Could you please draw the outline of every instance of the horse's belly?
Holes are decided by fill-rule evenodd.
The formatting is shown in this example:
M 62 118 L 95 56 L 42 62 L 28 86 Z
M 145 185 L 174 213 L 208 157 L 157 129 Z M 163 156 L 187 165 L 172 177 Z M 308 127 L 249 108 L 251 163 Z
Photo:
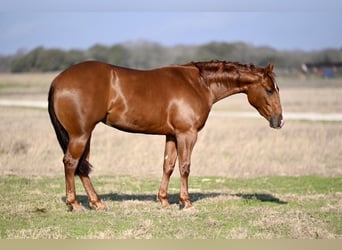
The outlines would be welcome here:
M 153 114 L 153 111 L 142 114 L 138 112 L 137 113 L 133 112 L 119 112 L 109 113 L 105 122 L 108 125 L 124 131 L 136 133 L 157 134 L 173 134 L 173 128 L 167 123 L 167 118 L 162 115 Z

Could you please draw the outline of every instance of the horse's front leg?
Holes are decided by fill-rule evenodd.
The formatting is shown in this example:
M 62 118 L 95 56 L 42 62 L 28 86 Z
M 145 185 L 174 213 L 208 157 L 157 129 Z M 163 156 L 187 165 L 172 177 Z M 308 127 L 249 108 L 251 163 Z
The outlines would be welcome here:
M 188 179 L 190 172 L 191 159 L 191 155 L 192 151 L 197 139 L 197 131 L 189 131 L 186 133 L 182 133 L 178 135 L 177 136 L 178 153 L 179 161 L 179 168 L 181 180 L 180 192 L 180 196 L 179 200 L 181 205 L 184 205 L 184 208 L 189 208 L 192 206 L 189 195 L 188 190 Z
M 158 194 L 158 199 L 161 203 L 163 209 L 169 207 L 168 196 L 168 187 L 171 174 L 172 175 L 175 165 L 177 157 L 177 145 L 176 138 L 173 136 L 166 136 L 166 141 L 164 155 L 163 171 L 163 175 L 160 187 Z

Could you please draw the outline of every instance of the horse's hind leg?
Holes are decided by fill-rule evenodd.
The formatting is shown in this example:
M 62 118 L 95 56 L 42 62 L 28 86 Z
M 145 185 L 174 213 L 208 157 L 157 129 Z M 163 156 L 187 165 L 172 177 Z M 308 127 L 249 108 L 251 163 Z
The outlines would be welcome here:
M 76 193 L 75 180 L 74 178 L 78 164 L 85 150 L 89 137 L 89 135 L 86 134 L 79 136 L 70 135 L 69 142 L 66 152 L 63 159 L 64 166 L 65 172 L 66 196 L 66 204 L 74 211 L 81 211 L 84 209 L 81 204 L 77 200 Z
M 85 176 L 81 175 L 80 174 L 80 178 L 85 189 L 87 193 L 89 200 L 89 206 L 92 208 L 96 209 L 97 211 L 99 210 L 103 210 L 106 208 L 98 196 L 94 188 L 88 175 Z
M 86 173 L 80 173 L 79 176 L 84 187 L 88 196 L 89 202 L 89 206 L 97 210 L 103 210 L 106 208 L 104 204 L 102 203 L 95 190 L 91 182 L 89 175 Z M 84 159 L 82 164 L 88 164 L 87 168 L 90 168 L 89 159 L 90 141 L 91 139 L 90 136 L 84 153 L 86 155 L 86 159 L 85 160 Z
M 105 205 L 101 201 L 96 192 L 92 184 L 88 174 L 90 166 L 88 161 L 89 157 L 90 136 L 86 134 L 78 137 L 71 136 L 67 151 L 65 155 L 63 160 L 65 168 L 66 195 L 66 204 L 71 207 L 72 211 L 81 211 L 85 209 L 77 200 L 75 184 L 74 177 L 76 173 L 77 167 L 79 164 L 79 169 L 77 173 L 79 176 L 88 196 L 89 200 L 89 205 L 97 210 L 101 210 L 105 208 Z M 87 170 L 82 171 L 82 168 Z
M 90 181 L 88 174 L 89 170 L 81 171 L 85 168 L 91 167 L 83 164 L 89 164 L 84 158 L 85 155 L 88 155 L 89 150 L 90 138 L 90 133 L 85 133 L 81 135 L 76 135 L 70 134 L 70 140 L 65 154 L 63 159 L 65 175 L 66 195 L 66 204 L 71 207 L 72 211 L 79 211 L 84 209 L 82 205 L 77 201 L 76 193 L 75 180 L 75 174 L 81 175 L 80 176 L 83 184 L 91 201 L 94 202 L 94 205 L 101 203 Z M 79 167 L 79 169 L 76 168 Z

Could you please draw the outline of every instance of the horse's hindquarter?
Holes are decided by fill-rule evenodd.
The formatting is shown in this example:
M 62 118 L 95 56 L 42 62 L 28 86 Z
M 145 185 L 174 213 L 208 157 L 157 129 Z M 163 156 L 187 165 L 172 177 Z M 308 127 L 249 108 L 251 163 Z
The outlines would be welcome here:
M 197 129 L 202 127 L 207 117 L 210 108 L 208 104 L 206 93 L 207 90 L 201 89 L 198 76 L 194 72 L 183 67 L 166 67 L 153 70 L 143 71 L 125 69 L 113 67 L 112 72 L 113 77 L 111 82 L 110 99 L 111 97 L 106 124 L 125 131 L 155 134 L 174 134 L 176 130 L 186 130 L 192 127 Z
M 58 119 L 67 130 L 75 130 L 75 133 L 81 132 L 86 128 L 92 129 L 97 123 L 105 118 L 108 108 L 108 104 L 111 74 L 110 73 L 111 68 L 106 64 L 95 62 L 85 62 L 72 66 L 57 76 L 53 82 L 51 87 L 54 88 L 54 105 Z

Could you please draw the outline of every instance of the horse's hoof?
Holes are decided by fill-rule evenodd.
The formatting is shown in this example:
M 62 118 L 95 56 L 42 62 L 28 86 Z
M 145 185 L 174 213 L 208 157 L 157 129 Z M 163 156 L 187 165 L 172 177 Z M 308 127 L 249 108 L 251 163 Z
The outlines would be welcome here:
M 109 209 L 105 206 L 101 207 L 96 207 L 96 212 L 107 212 L 108 210 Z
M 96 212 L 103 211 L 108 211 L 108 210 L 105 204 L 101 202 L 98 202 L 94 204 L 93 203 L 89 203 L 89 207 L 93 210 L 98 211 Z
M 193 208 L 194 207 L 190 204 L 191 205 L 185 205 L 181 203 L 179 205 L 179 209 L 182 210 L 182 209 L 185 210 L 189 210 Z
M 179 208 L 182 209 L 190 209 L 192 206 L 192 202 L 191 204 L 190 200 L 184 200 L 180 199 L 179 204 Z
M 171 209 L 169 205 L 167 206 L 162 206 L 161 209 L 163 211 L 170 211 Z
M 75 213 L 84 213 L 86 212 L 86 208 L 85 208 L 81 205 L 76 205 L 78 206 L 73 206 L 69 207 L 69 211 Z
M 195 207 L 191 205 L 192 206 L 184 207 L 183 210 L 186 211 L 194 211 L 196 208 Z
M 170 205 L 167 199 L 159 199 L 159 200 L 161 203 L 161 208 L 163 209 L 167 209 L 171 206 Z

